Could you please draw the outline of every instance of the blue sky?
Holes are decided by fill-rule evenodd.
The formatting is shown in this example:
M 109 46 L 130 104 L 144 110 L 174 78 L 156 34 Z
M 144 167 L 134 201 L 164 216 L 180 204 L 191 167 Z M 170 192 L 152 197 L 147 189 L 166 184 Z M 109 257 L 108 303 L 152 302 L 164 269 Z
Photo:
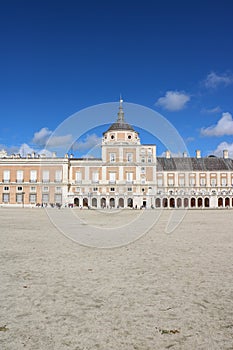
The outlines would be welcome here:
M 195 149 L 201 149 L 203 156 L 214 153 L 221 156 L 223 148 L 228 148 L 233 158 L 233 26 L 233 4 L 232 0 L 210 1 L 145 1 L 140 3 L 131 1 L 92 1 L 11 0 L 0 3 L 0 40 L 1 44 L 0 87 L 0 112 L 1 118 L 0 149 L 5 148 L 9 152 L 13 152 L 42 149 L 54 130 L 69 116 L 85 108 L 102 103 L 116 102 L 121 94 L 126 102 L 142 105 L 160 113 L 176 128 L 186 143 L 190 155 L 194 155 Z M 75 150 L 75 155 L 80 156 L 87 153 L 89 148 L 97 143 L 102 132 L 100 127 L 95 130 L 88 131 L 77 144 L 82 148 Z M 146 144 L 152 140 L 148 134 L 141 132 L 141 141 Z M 162 154 L 164 147 L 159 145 L 157 154 Z M 58 143 L 65 139 L 66 135 L 62 138 L 55 139 Z

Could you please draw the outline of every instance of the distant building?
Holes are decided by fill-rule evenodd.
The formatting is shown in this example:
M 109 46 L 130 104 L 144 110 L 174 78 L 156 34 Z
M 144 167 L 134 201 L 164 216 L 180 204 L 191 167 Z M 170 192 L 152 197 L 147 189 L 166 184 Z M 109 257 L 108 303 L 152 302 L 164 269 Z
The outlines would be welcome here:
M 56 205 L 98 208 L 139 208 L 143 207 L 150 208 L 202 208 L 233 207 L 233 160 L 229 159 L 227 150 L 223 150 L 223 158 L 211 156 L 202 158 L 200 150 L 196 151 L 196 157 L 188 157 L 186 153 L 181 158 L 172 158 L 170 152 L 166 151 L 165 157 L 156 157 L 156 145 L 142 145 L 138 133 L 125 120 L 121 99 L 117 119 L 103 135 L 102 144 L 102 158 L 76 158 L 67 154 L 64 158 L 52 157 L 47 159 L 44 155 L 29 154 L 25 158 L 18 155 L 8 156 L 5 151 L 0 151 L 0 205 L 7 206 L 15 206 Z

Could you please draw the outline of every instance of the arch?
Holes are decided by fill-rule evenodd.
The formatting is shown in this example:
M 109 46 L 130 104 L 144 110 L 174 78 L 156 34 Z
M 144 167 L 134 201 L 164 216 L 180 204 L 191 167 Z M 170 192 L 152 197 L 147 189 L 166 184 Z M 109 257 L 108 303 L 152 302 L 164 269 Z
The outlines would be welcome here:
M 189 207 L 189 202 L 188 198 L 184 198 L 184 206 L 185 208 Z
M 106 206 L 106 198 L 102 197 L 101 200 L 101 208 L 105 208 Z
M 180 207 L 182 207 L 182 199 L 181 198 L 177 198 L 177 205 L 178 209 Z
M 83 207 L 88 207 L 88 198 L 84 197 L 86 198 L 83 198 Z
M 112 199 L 111 197 L 109 203 L 110 207 L 110 208 L 114 208 L 115 206 L 115 198 L 112 197 Z
M 191 199 L 191 207 L 196 207 L 196 200 L 193 196 Z
M 161 199 L 160 198 L 156 198 L 156 201 L 155 202 L 156 208 L 160 208 L 161 206 Z
M 97 198 L 92 198 L 92 207 L 97 207 Z
M 223 207 L 223 199 L 224 198 L 220 197 L 218 199 L 218 207 Z
M 202 207 L 203 203 L 203 199 L 200 197 L 199 196 L 197 203 L 197 204 L 199 208 Z
M 232 208 L 233 206 L 233 196 L 232 198 Z
M 79 198 L 75 197 L 77 198 L 74 198 L 74 204 L 75 206 L 79 206 L 79 201 L 80 203 Z
M 175 200 L 172 196 L 172 198 L 170 198 L 169 202 L 169 206 L 170 208 L 174 208 L 175 206 Z
M 132 198 L 128 198 L 127 202 L 127 206 L 132 208 L 133 206 L 133 199 Z
M 209 207 L 209 199 L 207 196 L 204 200 L 204 207 Z
M 168 207 L 168 199 L 167 198 L 163 198 L 162 202 L 162 206 L 165 208 Z
M 119 208 L 124 208 L 124 199 L 123 198 L 119 198 L 119 200 L 118 204 Z
M 225 207 L 229 207 L 230 205 L 230 199 L 231 198 L 227 197 L 225 199 Z

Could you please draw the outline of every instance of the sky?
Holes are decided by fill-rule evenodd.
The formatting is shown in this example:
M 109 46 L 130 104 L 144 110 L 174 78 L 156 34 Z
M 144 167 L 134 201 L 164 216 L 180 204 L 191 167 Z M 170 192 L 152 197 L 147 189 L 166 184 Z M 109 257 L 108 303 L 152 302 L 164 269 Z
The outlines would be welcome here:
M 161 114 L 178 132 L 184 141 L 191 156 L 195 156 L 195 150 L 200 149 L 203 156 L 213 155 L 222 156 L 223 149 L 227 149 L 233 159 L 233 2 L 229 0 L 184 1 L 180 0 L 148 1 L 138 2 L 126 0 L 113 1 L 35 0 L 6 0 L 0 2 L 0 119 L 0 150 L 5 149 L 9 153 L 43 152 L 50 137 L 50 149 L 57 148 L 69 139 L 69 133 L 53 138 L 54 131 L 68 118 L 78 112 L 95 105 L 117 102 L 121 94 L 125 103 L 138 104 Z M 90 154 L 92 147 L 100 142 L 103 130 L 101 116 L 97 117 L 95 125 L 80 136 L 72 150 L 76 157 Z M 142 143 L 158 142 L 158 155 L 162 155 L 166 147 L 155 139 L 148 132 L 139 129 Z M 110 120 L 115 121 L 117 115 L 117 111 L 109 116 Z M 156 129 L 156 120 L 152 120 L 153 130 Z

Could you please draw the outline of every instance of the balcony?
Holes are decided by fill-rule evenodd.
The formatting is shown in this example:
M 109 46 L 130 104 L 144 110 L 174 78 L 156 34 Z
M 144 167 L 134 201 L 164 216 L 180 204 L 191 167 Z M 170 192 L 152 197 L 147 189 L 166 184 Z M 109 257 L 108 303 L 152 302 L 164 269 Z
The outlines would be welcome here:
M 32 183 L 37 183 L 37 179 L 30 179 L 29 182 Z
M 50 183 L 50 179 L 42 179 L 42 183 Z
M 24 182 L 24 179 L 16 179 L 16 183 L 20 183 L 20 184 Z
M 114 180 L 109 180 L 109 184 L 116 184 L 116 181 Z
M 9 184 L 10 183 L 10 179 L 3 179 L 2 182 L 5 183 Z

